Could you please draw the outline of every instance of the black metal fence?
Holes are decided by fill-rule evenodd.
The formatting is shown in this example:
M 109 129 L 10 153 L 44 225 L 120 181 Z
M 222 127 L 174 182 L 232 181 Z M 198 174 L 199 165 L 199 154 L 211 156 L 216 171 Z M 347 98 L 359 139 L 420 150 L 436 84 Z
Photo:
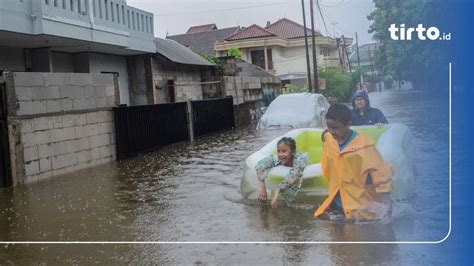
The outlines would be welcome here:
M 189 135 L 187 119 L 187 103 L 171 103 L 169 104 L 164 104 L 124 107 L 119 107 L 113 108 L 114 113 L 116 134 L 117 156 L 118 160 L 129 158 L 139 153 L 155 149 L 172 144 L 189 140 Z
M 8 136 L 7 111 L 6 98 L 6 87 L 4 82 L 0 77 L 0 187 L 7 187 L 12 185 L 11 173 L 10 166 L 9 145 Z
M 117 159 L 120 160 L 125 159 L 133 156 L 139 153 L 148 151 L 172 144 L 190 140 L 187 102 L 171 103 L 164 104 L 124 107 L 113 107 L 116 133 Z M 197 101 L 192 101 L 191 106 L 193 114 L 194 136 L 198 137 L 217 132 L 235 128 L 233 105 L 233 101 L 231 97 L 225 98 Z
M 232 97 L 225 97 L 227 98 L 212 99 L 195 101 L 191 101 L 193 113 L 194 136 L 198 137 L 221 131 L 226 130 L 234 129 L 235 125 L 233 103 Z

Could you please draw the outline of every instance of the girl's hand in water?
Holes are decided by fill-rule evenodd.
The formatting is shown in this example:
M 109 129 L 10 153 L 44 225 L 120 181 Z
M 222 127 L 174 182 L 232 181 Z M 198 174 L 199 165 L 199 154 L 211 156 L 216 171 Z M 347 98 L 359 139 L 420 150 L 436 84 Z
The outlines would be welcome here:
M 267 194 L 266 190 L 262 190 L 264 191 L 261 191 L 259 195 L 258 200 L 264 202 L 267 200 Z
M 258 200 L 262 202 L 265 202 L 267 199 L 268 198 L 266 188 L 265 183 L 264 181 L 260 181 L 259 184 L 259 195 Z
M 273 201 L 272 199 L 271 206 L 273 208 L 277 208 L 278 207 L 278 203 L 276 199 L 274 199 Z

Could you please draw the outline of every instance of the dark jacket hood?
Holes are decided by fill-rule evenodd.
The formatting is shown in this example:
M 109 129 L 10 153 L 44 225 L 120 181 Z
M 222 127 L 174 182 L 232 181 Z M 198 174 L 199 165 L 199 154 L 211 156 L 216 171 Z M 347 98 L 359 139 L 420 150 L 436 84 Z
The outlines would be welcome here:
M 370 106 L 370 102 L 369 97 L 366 91 L 362 90 L 357 90 L 354 94 L 352 98 L 352 105 L 354 110 L 356 110 L 357 109 L 355 103 L 355 99 L 358 97 L 362 97 L 366 100 L 367 104 L 367 108 L 371 107 Z

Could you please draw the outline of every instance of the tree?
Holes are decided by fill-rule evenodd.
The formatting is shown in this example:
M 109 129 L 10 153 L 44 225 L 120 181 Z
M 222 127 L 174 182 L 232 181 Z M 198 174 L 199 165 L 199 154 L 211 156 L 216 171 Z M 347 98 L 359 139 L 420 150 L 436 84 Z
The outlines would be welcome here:
M 415 37 L 410 41 L 396 41 L 391 39 L 388 29 L 391 24 L 399 25 L 404 24 L 408 27 L 415 27 L 422 22 L 425 26 L 432 25 L 443 25 L 449 15 L 450 7 L 448 1 L 426 0 L 373 0 L 375 5 L 375 9 L 367 18 L 372 21 L 369 31 L 380 44 L 374 54 L 374 60 L 376 68 L 381 70 L 381 75 L 386 78 L 388 77 L 397 80 L 409 80 L 418 88 L 426 87 L 430 88 L 438 82 L 437 78 L 444 67 L 446 60 L 442 49 L 443 41 L 423 41 Z
M 351 84 L 353 79 L 350 74 L 345 72 L 339 67 L 327 67 L 319 70 L 320 78 L 326 79 L 326 89 L 321 91 L 325 97 L 334 97 L 338 99 L 338 101 L 347 101 L 350 97 L 352 92 L 351 89 Z
M 242 57 L 242 52 L 238 49 L 240 48 L 232 47 L 228 50 L 227 55 L 229 56 L 241 59 Z

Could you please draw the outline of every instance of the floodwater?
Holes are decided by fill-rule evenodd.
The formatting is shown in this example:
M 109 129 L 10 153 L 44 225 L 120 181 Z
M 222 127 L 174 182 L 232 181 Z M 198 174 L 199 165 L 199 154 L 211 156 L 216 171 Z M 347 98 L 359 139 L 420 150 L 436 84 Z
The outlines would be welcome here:
M 193 143 L 180 144 L 122 162 L 117 162 L 36 183 L 0 190 L 0 241 L 226 241 L 439 241 L 448 233 L 448 145 L 448 115 L 433 117 L 435 102 L 425 99 L 418 91 L 387 91 L 371 94 L 372 106 L 382 108 L 390 122 L 401 122 L 410 127 L 416 139 L 417 160 L 415 164 L 416 193 L 408 202 L 395 203 L 394 218 L 392 224 L 354 224 L 332 223 L 313 218 L 314 205 L 310 202 L 272 209 L 257 202 L 242 200 L 238 191 L 243 171 L 243 159 L 285 131 L 256 131 L 250 128 L 233 131 L 201 139 Z M 202 244 L 177 243 L 143 244 L 35 244 L 3 244 L 0 248 L 0 264 L 27 264 L 36 263 L 59 264 L 241 264 L 333 264 L 363 264 L 437 263 L 442 255 L 434 253 L 431 247 L 397 244 L 219 244 L 212 243 Z

